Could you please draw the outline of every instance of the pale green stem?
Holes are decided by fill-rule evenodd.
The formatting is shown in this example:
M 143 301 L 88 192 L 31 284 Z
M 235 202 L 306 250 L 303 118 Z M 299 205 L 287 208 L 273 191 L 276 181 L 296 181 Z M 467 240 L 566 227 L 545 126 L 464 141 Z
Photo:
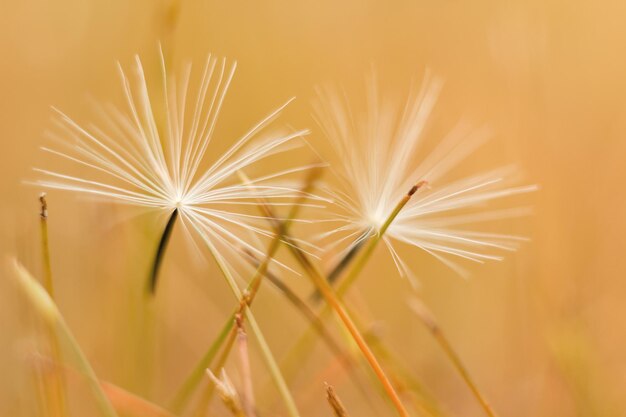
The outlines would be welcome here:
M 203 377 L 205 369 L 209 367 L 215 356 L 224 343 L 234 327 L 234 319 L 239 309 L 237 309 L 224 324 L 220 332 L 207 351 L 199 361 L 176 394 L 172 402 L 171 409 L 179 414 L 188 402 L 189 398 Z M 258 266 L 253 277 L 248 286 L 248 290 L 250 291 L 248 305 L 252 302 L 261 283 L 261 279 L 265 276 L 269 263 L 280 246 L 282 234 L 286 232 L 292 221 L 296 217 L 300 207 L 300 203 L 306 199 L 309 193 L 320 173 L 320 169 L 312 169 L 310 174 L 302 190 L 302 195 L 299 200 L 291 209 L 287 219 L 283 222 L 276 235 L 270 244 L 266 255 L 266 259 Z M 248 181 L 243 172 L 239 172 L 246 182 Z M 209 247 L 213 247 L 210 242 L 206 242 Z M 239 304 L 243 300 L 239 298 Z
M 264 359 L 276 386 L 287 408 L 288 412 L 291 417 L 299 417 L 300 414 L 270 348 L 250 308 L 246 305 L 243 310 L 246 318 L 253 333 L 257 339 L 262 355 Z M 222 258 L 217 252 L 214 246 L 209 241 L 205 241 L 220 270 L 238 301 L 242 300 L 243 295 L 236 283 L 234 278 L 229 271 Z

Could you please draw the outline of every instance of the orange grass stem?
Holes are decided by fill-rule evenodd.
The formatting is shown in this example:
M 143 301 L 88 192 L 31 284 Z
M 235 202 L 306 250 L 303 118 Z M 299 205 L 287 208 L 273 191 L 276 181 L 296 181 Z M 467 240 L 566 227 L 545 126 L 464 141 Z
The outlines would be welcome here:
M 400 416 L 405 417 L 409 415 L 395 389 L 363 337 L 342 304 L 339 298 L 325 278 L 314 269 L 310 269 L 311 273 L 309 275 L 329 305 L 339 317 L 361 351 L 365 359 L 369 364 L 379 380 L 389 398 L 392 402 Z
M 399 202 L 380 228 L 375 238 L 370 240 L 364 250 L 358 258 L 346 277 L 337 294 L 327 280 L 310 261 L 308 257 L 287 234 L 285 238 L 288 247 L 305 270 L 327 302 L 339 317 L 359 348 L 383 386 L 386 393 L 401 416 L 409 416 L 392 384 L 351 318 L 341 303 L 340 296 L 354 281 L 361 271 L 382 237 L 393 221 L 418 190 L 427 184 L 426 181 L 418 181 Z M 269 205 L 264 203 L 260 206 L 271 218 L 275 218 Z

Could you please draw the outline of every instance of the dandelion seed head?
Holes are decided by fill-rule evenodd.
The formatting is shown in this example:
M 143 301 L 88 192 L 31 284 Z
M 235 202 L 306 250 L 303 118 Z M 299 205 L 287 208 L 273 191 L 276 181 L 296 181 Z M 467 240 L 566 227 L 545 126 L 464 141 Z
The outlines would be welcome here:
M 246 185 L 237 180 L 237 174 L 272 156 L 292 149 L 299 139 L 307 134 L 307 130 L 269 131 L 270 127 L 293 98 L 272 111 L 231 144 L 220 156 L 212 148 L 217 123 L 236 69 L 236 63 L 210 55 L 197 71 L 199 78 L 197 85 L 192 81 L 192 67 L 188 64 L 180 74 L 169 74 L 161 51 L 160 81 L 148 83 L 140 56 L 135 56 L 129 76 L 122 65 L 117 64 L 125 103 L 120 106 L 94 101 L 96 117 L 90 123 L 78 123 L 60 110 L 55 109 L 54 129 L 47 134 L 58 145 L 41 149 L 66 162 L 63 171 L 36 169 L 43 177 L 34 183 L 41 186 L 90 195 L 105 200 L 171 213 L 177 210 L 181 218 L 183 228 L 189 236 L 198 237 L 214 250 L 225 249 L 235 254 L 240 246 L 260 256 L 261 252 L 249 235 L 270 237 L 274 233 L 260 222 L 264 217 L 247 214 L 246 209 L 260 198 L 266 199 L 269 205 L 280 205 L 294 200 L 302 194 L 289 176 L 304 170 L 309 166 L 292 167 L 250 179 Z M 322 198 L 311 195 L 309 199 L 321 202 Z
M 313 105 L 314 117 L 334 152 L 328 159 L 339 162 L 333 165 L 338 184 L 328 190 L 336 203 L 335 216 L 331 221 L 336 227 L 320 236 L 331 241 L 326 247 L 339 259 L 361 241 L 379 232 L 399 202 L 418 181 L 425 181 L 398 214 L 385 232 L 383 239 L 401 275 L 409 277 L 413 274 L 395 249 L 399 243 L 422 249 L 459 273 L 466 273 L 456 262 L 461 259 L 479 262 L 502 259 L 502 252 L 515 250 L 522 239 L 518 236 L 477 231 L 476 227 L 485 222 L 529 213 L 529 209 L 495 210 L 487 206 L 494 201 L 535 190 L 536 186 L 516 186 L 518 172 L 515 167 L 504 167 L 452 180 L 454 170 L 487 142 L 492 133 L 486 128 L 476 129 L 465 122 L 460 123 L 433 147 L 427 138 L 428 124 L 443 86 L 443 81 L 427 72 L 419 89 L 411 89 L 405 100 L 392 100 L 380 93 L 374 76 L 367 85 L 364 105 L 359 106 L 344 93 L 330 87 L 319 88 Z

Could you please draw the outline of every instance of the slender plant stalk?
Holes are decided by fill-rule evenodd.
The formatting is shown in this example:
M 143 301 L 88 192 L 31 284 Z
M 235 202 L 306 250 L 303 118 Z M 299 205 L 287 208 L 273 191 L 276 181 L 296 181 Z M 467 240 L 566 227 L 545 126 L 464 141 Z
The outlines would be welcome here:
M 419 411 L 420 415 L 431 417 L 441 417 L 443 414 L 433 398 L 428 395 L 420 382 L 415 379 L 411 374 L 405 371 L 394 354 L 383 343 L 373 332 L 361 330 L 369 345 L 376 355 L 386 366 L 386 370 L 398 392 L 411 394 L 411 401 L 415 409 Z M 293 379 L 293 377 L 288 370 L 294 370 L 295 364 L 302 361 L 301 356 L 306 355 L 305 349 L 309 351 L 312 349 L 315 334 L 310 327 L 308 331 L 298 340 L 295 347 L 291 349 L 291 354 L 287 360 L 289 364 L 282 367 L 285 368 L 284 374 Z M 364 328 L 355 311 L 348 311 L 359 328 Z M 297 356 L 293 353 L 300 353 Z
M 78 370 L 86 376 L 103 416 L 108 417 L 118 417 L 116 412 L 105 394 L 95 373 L 53 300 L 47 292 L 41 285 L 17 260 L 13 260 L 12 267 L 19 284 L 33 305 L 47 322 L 49 325 L 57 330 L 59 336 L 64 339 L 72 355 L 75 359 Z
M 348 413 L 331 385 L 326 384 L 326 397 L 329 404 L 334 413 L 335 417 L 349 417 Z
M 296 258 L 305 270 L 330 307 L 339 317 L 361 351 L 364 357 L 371 367 L 378 378 L 388 396 L 396 408 L 400 416 L 409 416 L 392 384 L 362 336 L 341 302 L 330 285 L 309 259 L 305 252 L 302 251 L 294 240 L 289 235 L 284 235 L 284 238 L 292 252 Z M 271 212 L 271 208 L 263 201 L 260 207 L 267 213 L 268 218 L 275 218 Z
M 45 193 L 41 193 L 39 197 L 40 205 L 41 250 L 43 270 L 43 285 L 48 294 L 54 301 L 54 286 L 52 272 L 49 244 L 48 227 L 48 207 Z M 49 398 L 50 408 L 54 414 L 60 416 L 67 416 L 66 393 L 65 381 L 61 374 L 55 372 L 50 375 L 46 374 L 45 383 Z M 56 363 L 62 363 L 62 358 L 58 338 L 53 326 L 46 326 L 51 350 L 51 356 Z
M 247 417 L 256 417 L 253 385 L 248 352 L 247 334 L 246 334 L 244 326 L 244 320 L 242 315 L 238 315 L 236 319 L 237 329 L 237 340 L 240 374 L 243 386 L 242 398 L 243 410 Z
M 202 379 L 206 368 L 208 368 L 216 355 L 233 330 L 235 315 L 240 311 L 237 307 L 229 317 L 222 327 L 216 338 L 185 380 L 175 395 L 170 407 L 175 413 L 179 413 L 183 411 L 193 393 Z M 266 253 L 266 258 L 257 268 L 246 290 L 250 304 L 254 300 L 262 279 L 265 275 L 271 261 L 280 246 L 282 238 L 281 234 L 276 234 L 270 243 Z M 283 223 L 281 231 L 285 232 L 291 224 L 291 220 L 296 218 L 303 202 L 304 202 L 321 173 L 321 169 L 315 168 L 310 170 L 304 186 L 301 191 L 301 196 L 296 203 L 292 207 L 287 218 Z M 228 348 L 232 347 L 232 343 L 230 343 Z
M 423 302 L 417 299 L 413 299 L 410 305 L 412 309 L 431 333 L 455 368 L 475 397 L 485 412 L 488 417 L 496 417 L 496 414 L 474 381 L 469 372 L 447 338 L 437 321 L 434 315 Z
M 328 304 L 335 312 L 339 317 L 359 348 L 367 361 L 378 378 L 389 398 L 392 402 L 400 416 L 405 417 L 409 415 L 394 387 L 356 326 L 348 314 L 339 298 L 335 293 L 331 286 L 321 274 L 315 272 L 315 269 L 311 269 L 310 276 L 326 300 Z
M 249 326 L 256 338 L 262 354 L 274 382 L 287 408 L 288 413 L 292 417 L 299 417 L 300 414 L 284 379 L 267 342 L 252 312 L 246 302 L 243 312 L 249 323 Z M 222 273 L 230 287 L 233 293 L 238 300 L 242 300 L 242 293 L 223 260 L 214 247 L 207 240 L 211 252 Z
M 425 181 L 418 181 L 397 204 L 394 209 L 387 218 L 374 237 L 370 239 L 363 250 L 357 258 L 337 291 L 337 299 L 333 306 L 327 296 L 333 296 L 334 292 L 326 280 L 322 278 L 321 275 L 308 259 L 305 253 L 299 248 L 295 242 L 291 241 L 289 247 L 294 255 L 315 282 L 318 291 L 324 295 L 328 304 L 323 310 L 319 316 L 327 315 L 331 309 L 337 311 L 337 306 L 342 306 L 339 297 L 344 294 L 360 273 L 386 231 L 400 212 L 418 190 L 427 184 Z M 370 362 L 370 364 L 379 378 L 384 377 L 381 381 L 385 390 L 392 400 L 398 397 L 391 384 L 386 384 L 382 381 L 390 381 L 384 374 L 378 373 L 383 370 L 378 363 L 374 364 Z M 366 357 L 375 360 L 374 355 L 367 349 L 371 355 L 370 357 L 362 348 L 367 346 L 361 335 L 362 344 L 357 343 Z M 352 330 L 348 329 L 351 335 L 358 334 L 358 329 L 354 325 Z M 267 204 L 260 206 L 266 211 L 272 212 Z M 339 262 L 338 268 L 345 268 L 346 262 Z M 325 295 L 322 287 L 328 287 Z M 398 403 L 403 408 L 398 408 L 398 411 L 404 410 L 401 403 Z M 320 286 L 321 283 L 320 278 L 323 280 L 325 285 Z M 354 253 L 349 253 L 350 257 L 354 256 Z M 398 406 L 397 402 L 393 401 L 394 405 Z M 376 372 L 376 365 L 378 365 L 378 372 Z
M 322 275 L 290 236 L 285 235 L 285 239 L 291 251 L 308 274 L 317 288 L 326 300 L 327 304 L 339 317 L 359 348 L 381 383 L 385 391 L 401 416 L 408 416 L 408 413 L 393 386 L 360 332 L 345 309 L 340 299 L 326 279 Z M 382 237 L 393 221 L 417 190 L 426 184 L 423 180 L 412 187 L 396 206 L 379 230 L 376 236 L 370 240 L 361 255 L 355 262 L 343 283 L 346 289 L 354 281 L 361 271 Z M 262 201 L 260 207 L 270 219 L 275 218 L 268 204 Z
M 40 220 L 41 242 L 41 248 L 44 277 L 43 283 L 44 287 L 52 299 L 54 299 L 54 288 L 52 276 L 51 260 L 50 256 L 48 232 L 48 226 L 47 222 L 48 218 L 48 207 L 45 193 L 41 193 L 39 197 L 40 205 Z
M 265 274 L 270 283 L 280 290 L 287 299 L 302 315 L 310 324 L 312 329 L 316 331 L 317 335 L 324 341 L 331 352 L 338 358 L 340 365 L 353 380 L 358 389 L 368 398 L 365 389 L 352 372 L 356 365 L 351 356 L 345 353 L 329 331 L 313 310 L 279 278 L 270 271 L 266 271 Z M 222 354 L 213 368 L 214 374 L 223 367 L 228 355 L 234 344 L 235 340 L 235 333 L 231 332 L 230 336 L 227 341 Z M 198 408 L 204 409 L 210 400 L 214 386 L 209 385 L 196 410 L 196 416 L 200 416 Z M 249 260 L 258 266 L 260 264 L 253 254 L 249 254 Z
M 394 209 L 387 218 L 377 234 L 368 240 L 363 251 L 359 251 L 363 243 L 362 243 L 351 250 L 346 257 L 352 259 L 358 253 L 360 253 L 354 264 L 350 269 L 337 291 L 338 296 L 342 296 L 354 282 L 366 264 L 374 250 L 393 221 L 415 193 L 427 183 L 424 181 L 420 181 L 412 187 L 406 195 L 399 201 Z M 339 278 L 341 271 L 345 269 L 350 262 L 341 260 L 329 275 L 333 277 L 333 281 Z M 301 262 L 306 256 L 296 245 L 290 246 L 289 247 L 297 260 Z M 301 346 L 311 345 L 305 342 L 312 333 L 307 331 L 295 345 L 298 351 Z M 327 304 L 320 313 L 320 318 L 322 318 L 330 313 L 330 309 Z M 305 270 L 309 270 L 307 264 L 302 264 Z M 312 297 L 320 293 L 318 288 Z M 264 210 L 271 210 L 266 205 Z
M 156 288 L 161 264 L 175 224 L 178 216 L 178 209 L 174 209 L 168 220 L 158 245 L 151 271 L 148 283 L 148 288 L 149 294 L 154 295 Z

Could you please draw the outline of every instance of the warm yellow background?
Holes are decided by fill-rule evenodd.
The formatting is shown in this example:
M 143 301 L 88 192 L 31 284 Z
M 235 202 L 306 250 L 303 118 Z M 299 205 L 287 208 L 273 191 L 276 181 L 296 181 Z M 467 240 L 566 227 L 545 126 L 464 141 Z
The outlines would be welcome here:
M 47 161 L 37 147 L 44 144 L 43 131 L 50 126 L 51 104 L 82 120 L 88 116 L 86 94 L 113 100 L 120 97 L 115 61 L 130 64 L 133 52 L 142 54 L 150 71 L 156 71 L 156 43 L 161 39 L 175 68 L 185 59 L 202 60 L 209 51 L 238 60 L 240 67 L 219 123 L 219 132 L 234 138 L 274 106 L 294 94 L 300 98 L 281 119 L 297 127 L 313 127 L 308 104 L 315 83 L 358 83 L 373 63 L 383 77 L 399 86 L 428 67 L 447 80 L 436 123 L 451 126 L 460 115 L 493 126 L 498 135 L 476 166 L 515 162 L 526 172 L 526 181 L 541 184 L 541 191 L 523 201 L 536 207 L 534 217 L 501 225 L 533 239 L 502 263 L 471 269 L 475 277 L 464 282 L 424 255 L 412 256 L 412 265 L 421 272 L 424 296 L 484 392 L 501 416 L 619 416 L 626 411 L 625 317 L 626 167 L 626 4 L 622 1 L 499 0 L 289 1 L 181 1 L 178 15 L 170 13 L 167 4 L 154 1 L 3 1 L 0 7 L 0 251 L 16 255 L 36 273 L 40 274 L 37 195 L 41 190 L 20 183 L 34 176 L 30 169 Z M 60 307 L 100 375 L 162 404 L 217 331 L 232 306 L 232 299 L 211 264 L 190 265 L 184 240 L 176 234 L 164 268 L 163 283 L 152 315 L 144 327 L 131 312 L 156 239 L 154 218 L 125 222 L 125 209 L 91 203 L 66 193 L 49 193 L 52 254 Z M 382 326 L 384 339 L 397 350 L 409 371 L 420 378 L 452 415 L 480 416 L 479 408 L 436 345 L 402 302 L 407 289 L 381 250 L 360 283 L 361 296 L 369 306 L 368 316 Z M 0 285 L 0 415 L 34 415 L 28 362 L 33 349 L 33 328 L 28 306 L 17 296 L 4 271 Z M 271 290 L 259 298 L 257 312 L 279 357 L 304 326 Z M 327 415 L 321 381 L 312 376 L 327 363 L 321 347 L 295 389 L 305 415 Z M 355 415 L 369 415 L 357 392 L 346 383 L 329 378 Z M 259 384 L 266 384 L 263 367 L 257 355 L 252 358 Z M 77 386 L 74 395 L 90 402 L 88 390 Z M 291 277 L 297 287 L 306 290 L 304 279 Z M 379 403 L 378 412 L 392 412 Z

